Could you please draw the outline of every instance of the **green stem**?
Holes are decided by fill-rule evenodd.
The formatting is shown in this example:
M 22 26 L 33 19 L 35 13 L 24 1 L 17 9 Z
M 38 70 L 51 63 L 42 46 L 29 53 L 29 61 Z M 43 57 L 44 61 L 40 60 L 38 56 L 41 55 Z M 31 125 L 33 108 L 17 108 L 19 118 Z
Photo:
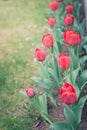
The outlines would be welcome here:
M 73 85 L 73 76 L 72 78 L 73 72 L 73 65 L 71 65 L 70 70 L 70 80 Z

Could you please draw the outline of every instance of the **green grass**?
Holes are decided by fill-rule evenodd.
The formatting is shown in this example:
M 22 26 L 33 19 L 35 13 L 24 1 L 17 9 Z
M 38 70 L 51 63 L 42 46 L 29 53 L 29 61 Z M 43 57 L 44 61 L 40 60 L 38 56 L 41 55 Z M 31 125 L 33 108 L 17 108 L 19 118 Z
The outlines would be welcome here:
M 44 0 L 46 1 L 38 0 L 39 1 L 33 0 L 0 0 L 0 130 L 31 130 L 32 124 L 33 122 L 33 118 L 31 117 L 32 109 L 27 110 L 24 106 L 27 104 L 28 100 L 22 95 L 21 90 L 25 90 L 24 89 L 35 85 L 32 83 L 31 77 L 37 73 L 38 69 L 34 61 L 34 51 L 36 47 L 42 47 L 41 42 L 41 38 L 45 31 L 46 33 L 47 31 L 47 24 L 46 19 L 48 18 L 49 14 L 48 4 L 50 0 Z M 32 115 L 33 117 L 36 113 Z

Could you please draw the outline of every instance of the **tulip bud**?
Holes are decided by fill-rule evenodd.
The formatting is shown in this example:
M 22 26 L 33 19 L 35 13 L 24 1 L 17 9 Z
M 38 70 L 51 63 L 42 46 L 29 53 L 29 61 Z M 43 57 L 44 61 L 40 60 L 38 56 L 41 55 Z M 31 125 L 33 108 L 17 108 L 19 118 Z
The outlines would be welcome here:
M 34 90 L 32 89 L 34 88 L 30 88 L 26 90 L 26 95 L 27 93 L 28 97 L 33 98 L 35 94 Z

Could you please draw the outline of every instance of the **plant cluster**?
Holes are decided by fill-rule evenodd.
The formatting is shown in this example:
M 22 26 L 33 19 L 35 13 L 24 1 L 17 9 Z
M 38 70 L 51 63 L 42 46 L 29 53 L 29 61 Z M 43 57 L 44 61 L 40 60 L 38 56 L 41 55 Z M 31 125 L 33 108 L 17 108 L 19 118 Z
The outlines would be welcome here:
M 34 54 L 38 65 L 40 70 L 41 78 L 37 77 L 33 77 L 32 79 L 43 89 L 43 95 L 38 95 L 32 87 L 25 91 L 29 98 L 29 100 L 35 107 L 40 113 L 43 118 L 50 124 L 50 130 L 77 130 L 80 122 L 81 120 L 82 109 L 87 98 L 87 96 L 80 97 L 80 94 L 82 91 L 87 82 L 87 71 L 84 67 L 85 62 L 87 57 L 87 55 L 83 55 L 86 53 L 87 49 L 87 43 L 86 45 L 87 38 L 85 35 L 85 19 L 81 19 L 80 17 L 80 13 L 81 3 L 77 0 L 56 0 L 49 3 L 49 8 L 51 13 L 51 17 L 48 18 L 49 32 L 49 33 L 44 34 L 42 37 L 42 42 L 43 48 L 36 48 Z M 54 105 L 54 106 L 58 107 L 55 100 L 54 93 L 54 89 L 56 88 L 57 89 L 60 95 L 64 108 L 64 115 L 66 119 L 67 120 L 63 121 L 54 122 L 52 118 L 48 113 L 47 106 L 47 97 L 49 98 Z

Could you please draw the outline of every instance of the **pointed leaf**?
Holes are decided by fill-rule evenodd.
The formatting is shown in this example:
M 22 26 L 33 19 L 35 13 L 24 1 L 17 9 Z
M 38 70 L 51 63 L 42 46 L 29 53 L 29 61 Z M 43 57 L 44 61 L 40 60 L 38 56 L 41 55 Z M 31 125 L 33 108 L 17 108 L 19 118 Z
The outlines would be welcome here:
M 41 115 L 45 120 L 51 124 L 52 124 L 53 120 L 47 113 L 43 112 L 42 111 Z
M 72 61 L 73 70 L 78 68 L 79 62 L 77 57 L 74 53 L 71 47 L 70 51 L 70 55 L 72 60 L 71 63 Z
M 56 122 L 52 124 L 51 125 L 49 130 L 70 130 L 67 122 Z
M 83 65 L 87 60 L 87 55 L 86 55 L 82 57 L 81 56 L 80 61 L 81 65 Z
M 32 81 L 33 79 L 38 85 L 44 89 L 50 89 L 52 86 L 53 85 L 51 81 L 48 81 L 48 79 L 43 79 L 45 80 L 39 79 L 41 78 L 32 77 Z
M 75 113 L 77 121 L 77 124 L 79 124 L 81 120 L 82 110 L 86 100 L 87 100 L 87 95 L 82 97 L 81 97 L 77 103 L 73 106 L 73 112 Z
M 56 85 L 59 86 L 59 79 L 58 78 L 52 69 L 50 67 L 49 71 L 50 75 L 51 75 L 53 80 L 54 80 L 55 83 L 56 81 Z
M 39 100 L 41 107 L 41 111 L 42 111 L 46 113 L 47 113 L 47 98 L 46 94 L 41 95 L 39 96 Z
M 41 75 L 43 79 L 46 78 L 48 78 L 48 72 L 47 69 L 48 71 L 46 64 L 44 66 L 43 63 L 39 62 L 38 61 L 39 70 L 40 68 Z
M 64 114 L 68 123 L 69 123 L 69 125 L 75 128 L 77 123 L 76 116 L 75 114 L 70 107 L 64 104 Z

